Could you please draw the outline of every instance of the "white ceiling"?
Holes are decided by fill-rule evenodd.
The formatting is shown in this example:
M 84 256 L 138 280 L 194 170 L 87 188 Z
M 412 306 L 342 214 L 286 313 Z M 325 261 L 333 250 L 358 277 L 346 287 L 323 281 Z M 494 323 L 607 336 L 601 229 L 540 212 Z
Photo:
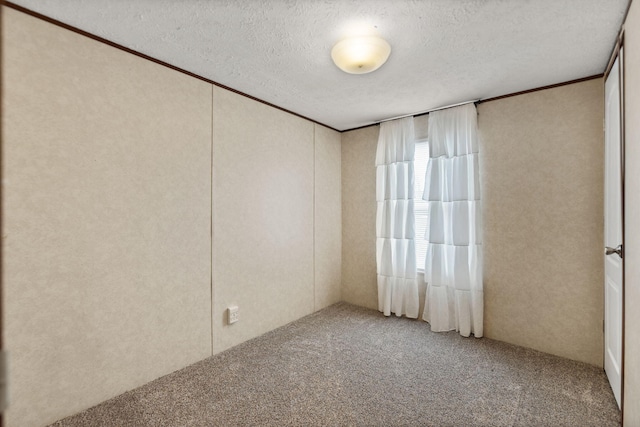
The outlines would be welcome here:
M 393 117 L 420 112 L 465 101 L 483 99 L 603 73 L 630 0 L 243 0 L 12 0 L 17 4 L 314 120 L 339 130 L 350 129 Z M 335 43 L 348 35 L 376 32 L 392 45 L 389 61 L 375 73 L 353 76 L 342 72 L 331 62 L 330 51 Z

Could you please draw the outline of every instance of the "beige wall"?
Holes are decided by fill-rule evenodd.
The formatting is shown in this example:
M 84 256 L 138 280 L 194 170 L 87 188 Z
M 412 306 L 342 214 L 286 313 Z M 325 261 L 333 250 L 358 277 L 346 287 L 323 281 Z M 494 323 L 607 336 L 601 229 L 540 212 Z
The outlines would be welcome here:
M 214 91 L 213 230 L 213 308 L 214 352 L 221 351 L 313 312 L 315 295 L 314 280 L 314 124 L 233 93 L 218 88 Z M 229 326 L 226 321 L 226 310 L 229 305 L 238 305 L 241 321 Z
M 640 119 L 640 48 L 640 2 L 634 0 L 625 24 L 624 70 L 625 82 L 625 203 L 625 319 L 624 390 L 624 426 L 629 427 L 640 426 L 640 328 L 640 259 L 640 192 Z
M 315 279 L 315 310 L 319 310 L 342 300 L 341 280 L 342 262 L 342 232 L 341 159 L 341 134 L 319 125 L 314 125 L 315 148 L 314 227 L 315 257 L 314 269 Z
M 341 297 L 341 240 L 340 133 L 225 90 L 214 87 L 213 109 L 213 353 L 219 352 L 339 301 Z M 227 324 L 227 307 L 239 306 L 240 322 Z
M 481 140 L 481 174 L 483 195 L 485 283 L 485 336 L 601 366 L 603 362 L 603 289 L 602 245 L 603 239 L 603 83 L 601 78 L 481 104 L 478 109 Z
M 11 352 L 11 405 L 7 415 L 7 426 L 32 426 L 50 423 L 341 300 L 341 134 L 7 8 L 3 8 L 3 217 L 3 275 L 6 348 Z M 240 306 L 240 322 L 227 326 L 225 309 L 231 304 Z
M 603 110 L 603 82 L 599 79 L 481 104 L 479 108 L 479 125 L 481 136 L 481 177 L 485 210 L 485 336 L 598 365 L 602 365 L 602 270 L 601 255 L 603 220 L 602 190 Z M 343 300 L 371 308 L 377 308 L 375 253 L 375 156 L 378 126 L 343 133 L 342 162 L 343 194 Z M 415 127 L 425 134 L 423 123 Z
M 3 239 L 4 337 L 11 356 L 10 377 L 11 404 L 6 419 L 7 426 L 30 426 L 47 424 L 211 355 L 210 296 L 210 229 L 211 85 L 194 79 L 4 7 L 3 14 Z
M 373 309 L 378 309 L 376 277 L 376 184 L 375 161 L 379 126 L 371 126 L 342 134 L 342 194 L 343 198 L 342 211 L 342 295 L 343 301 Z

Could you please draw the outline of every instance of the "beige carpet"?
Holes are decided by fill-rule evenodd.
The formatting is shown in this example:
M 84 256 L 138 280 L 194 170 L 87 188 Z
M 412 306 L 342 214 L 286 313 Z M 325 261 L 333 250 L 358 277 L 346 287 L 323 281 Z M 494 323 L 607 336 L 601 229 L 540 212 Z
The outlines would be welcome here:
M 432 333 L 425 322 L 392 317 L 386 318 L 376 311 L 340 303 L 267 334 L 121 395 L 81 413 L 57 422 L 54 426 L 528 426 L 619 426 L 620 416 L 603 369 L 487 339 L 463 338 L 455 333 Z

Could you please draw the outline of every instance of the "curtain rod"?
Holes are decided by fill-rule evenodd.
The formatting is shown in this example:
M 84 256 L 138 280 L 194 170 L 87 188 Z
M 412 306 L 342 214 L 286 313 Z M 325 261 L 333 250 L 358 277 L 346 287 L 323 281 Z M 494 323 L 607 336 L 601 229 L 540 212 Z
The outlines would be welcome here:
M 378 124 L 389 121 L 409 117 L 417 117 L 421 116 L 437 111 L 450 108 L 467 104 L 472 103 L 476 103 L 481 100 L 479 99 L 475 100 L 462 102 L 444 106 L 420 112 L 408 114 L 403 115 L 385 119 L 378 121 Z

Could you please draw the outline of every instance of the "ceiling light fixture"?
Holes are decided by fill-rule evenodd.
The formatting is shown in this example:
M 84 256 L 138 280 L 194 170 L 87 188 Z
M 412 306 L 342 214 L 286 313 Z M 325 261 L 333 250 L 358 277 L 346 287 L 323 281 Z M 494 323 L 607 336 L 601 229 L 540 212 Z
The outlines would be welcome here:
M 391 52 L 391 48 L 388 42 L 381 38 L 376 36 L 361 36 L 359 37 L 347 38 L 335 44 L 331 52 L 331 56 L 335 64 L 343 71 L 352 74 L 365 74 L 376 70 L 386 62 Z

